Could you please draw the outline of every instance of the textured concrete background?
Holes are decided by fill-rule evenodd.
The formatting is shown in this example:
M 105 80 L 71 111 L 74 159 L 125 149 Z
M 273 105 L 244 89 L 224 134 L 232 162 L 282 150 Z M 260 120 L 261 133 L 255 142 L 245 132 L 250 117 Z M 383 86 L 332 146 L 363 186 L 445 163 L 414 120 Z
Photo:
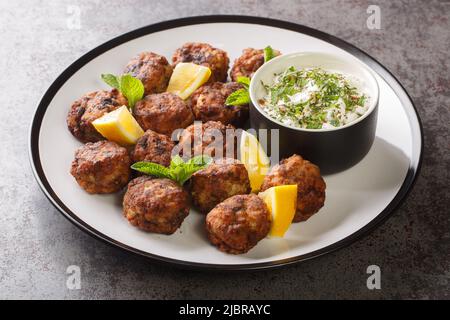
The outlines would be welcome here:
M 109 1 L 0 1 L 0 99 L 2 105 L 0 116 L 0 135 L 2 143 L 0 152 L 0 298 L 147 298 L 151 299 L 188 298 L 413 298 L 450 298 L 449 285 L 450 270 L 449 197 L 450 142 L 449 138 L 450 80 L 450 5 L 448 1 L 271 1 L 267 0 L 187 1 L 139 1 L 133 0 Z M 96 241 L 72 225 L 51 206 L 36 184 L 28 164 L 27 145 L 27 130 L 39 98 L 57 76 L 70 63 L 87 51 L 109 39 L 130 30 L 159 21 L 186 16 L 221 13 L 269 16 L 307 25 L 343 38 L 371 54 L 395 74 L 410 93 L 418 108 L 424 124 L 425 142 L 423 168 L 416 185 L 407 200 L 385 224 L 360 241 L 342 250 L 311 261 L 282 269 L 262 272 L 219 274 L 185 271 L 159 266 Z M 366 287 L 366 267 L 372 264 L 380 265 L 382 272 L 382 290 L 369 291 Z M 70 291 L 66 287 L 66 268 L 74 263 L 82 269 L 82 289 Z M 381 10 L 381 30 L 369 30 L 366 26 L 368 4 L 378 4 Z M 77 4 L 81 10 L 81 30 L 67 29 L 68 8 Z

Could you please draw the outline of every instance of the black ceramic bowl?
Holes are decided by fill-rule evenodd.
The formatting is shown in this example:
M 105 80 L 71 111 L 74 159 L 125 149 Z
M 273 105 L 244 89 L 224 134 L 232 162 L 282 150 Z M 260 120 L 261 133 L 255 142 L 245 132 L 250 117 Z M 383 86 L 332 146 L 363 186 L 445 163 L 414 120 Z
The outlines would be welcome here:
M 294 154 L 298 154 L 318 165 L 324 175 L 342 171 L 354 165 L 364 158 L 372 146 L 376 130 L 379 92 L 378 84 L 372 71 L 355 57 L 348 55 L 335 55 L 311 52 L 282 55 L 264 64 L 254 75 L 251 80 L 250 89 L 251 104 L 250 109 L 250 118 L 251 126 L 255 129 L 278 129 L 279 142 L 278 149 L 280 159 L 288 157 Z M 326 129 L 304 129 L 284 124 L 272 118 L 263 111 L 258 101 L 266 95 L 262 82 L 269 85 L 273 82 L 274 74 L 285 71 L 290 65 L 299 68 L 320 67 L 329 71 L 342 73 L 352 79 L 357 81 L 357 87 L 369 96 L 368 104 L 368 110 L 358 119 L 341 127 Z M 268 151 L 272 154 L 277 151 L 275 144 L 277 142 L 275 137 L 271 138 L 274 133 L 269 130 Z

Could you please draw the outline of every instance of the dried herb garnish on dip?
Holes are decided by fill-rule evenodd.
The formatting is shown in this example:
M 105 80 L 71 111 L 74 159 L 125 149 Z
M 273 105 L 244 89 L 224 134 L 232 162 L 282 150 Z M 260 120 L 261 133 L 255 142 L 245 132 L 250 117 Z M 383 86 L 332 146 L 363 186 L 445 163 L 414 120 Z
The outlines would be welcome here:
M 367 101 L 369 97 L 360 93 L 347 77 L 339 73 L 328 72 L 320 68 L 297 69 L 290 67 L 283 72 L 276 75 L 272 84 L 263 84 L 267 92 L 266 96 L 259 102 L 265 112 L 271 117 L 285 124 L 300 128 L 315 129 L 328 129 L 342 126 L 354 121 L 363 115 L 368 109 Z

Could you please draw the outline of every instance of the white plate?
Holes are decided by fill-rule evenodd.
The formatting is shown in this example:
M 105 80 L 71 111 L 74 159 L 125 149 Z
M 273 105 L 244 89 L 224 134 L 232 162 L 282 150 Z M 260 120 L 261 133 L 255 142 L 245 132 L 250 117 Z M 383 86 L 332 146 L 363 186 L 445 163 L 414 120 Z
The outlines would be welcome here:
M 420 165 L 422 146 L 422 134 L 419 119 L 410 99 L 402 87 L 384 67 L 360 50 L 341 40 L 313 29 L 290 23 L 262 18 L 237 16 L 206 16 L 169 21 L 138 29 L 114 39 L 94 49 L 69 66 L 54 82 L 43 97 L 37 109 L 30 132 L 30 158 L 35 175 L 46 196 L 69 220 L 92 235 L 118 247 L 158 260 L 195 268 L 220 269 L 256 269 L 278 266 L 315 257 L 349 244 L 384 220 L 405 197 L 412 185 Z M 68 131 L 65 119 L 71 103 L 86 92 L 106 88 L 100 79 L 102 73 L 121 73 L 128 60 L 140 51 L 153 51 L 170 58 L 175 49 L 189 41 L 206 42 L 227 51 L 232 62 L 247 47 L 262 48 L 269 44 L 285 53 L 304 51 L 319 51 L 342 55 L 353 55 L 369 66 L 376 73 L 380 88 L 379 114 L 376 139 L 370 152 L 359 164 L 341 173 L 324 177 L 327 185 L 325 206 L 307 222 L 294 224 L 283 239 L 264 239 L 248 253 L 243 255 L 230 255 L 220 252 L 207 241 L 204 228 L 204 216 L 192 211 L 177 232 L 171 236 L 145 233 L 128 224 L 121 211 L 121 195 L 89 195 L 80 189 L 69 172 L 75 149 L 81 145 Z

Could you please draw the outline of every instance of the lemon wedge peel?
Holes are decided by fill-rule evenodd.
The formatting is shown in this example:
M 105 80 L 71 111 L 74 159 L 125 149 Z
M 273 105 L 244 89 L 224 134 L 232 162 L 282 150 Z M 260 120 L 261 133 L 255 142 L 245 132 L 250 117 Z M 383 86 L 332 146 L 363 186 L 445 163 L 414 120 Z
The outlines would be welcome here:
M 297 185 L 282 185 L 280 186 L 276 186 L 259 193 L 260 196 L 266 204 L 271 214 L 272 224 L 268 236 L 271 237 L 283 237 L 286 232 L 289 228 L 295 215 L 297 200 Z
M 198 88 L 202 85 L 207 82 L 211 75 L 211 70 L 207 67 L 199 65 L 192 63 L 180 63 L 176 65 L 176 66 L 171 77 L 166 91 L 176 94 L 182 99 L 186 99 Z
M 265 176 L 268 172 L 270 167 L 270 160 L 259 142 L 256 137 L 246 131 L 242 131 L 240 142 L 240 159 L 248 171 L 252 192 L 258 192 L 263 182 Z
M 145 133 L 132 115 L 126 106 L 121 106 L 121 107 L 111 112 L 110 112 L 95 120 L 92 123 L 96 130 L 104 137 L 109 140 L 125 146 L 135 144 L 140 137 Z

